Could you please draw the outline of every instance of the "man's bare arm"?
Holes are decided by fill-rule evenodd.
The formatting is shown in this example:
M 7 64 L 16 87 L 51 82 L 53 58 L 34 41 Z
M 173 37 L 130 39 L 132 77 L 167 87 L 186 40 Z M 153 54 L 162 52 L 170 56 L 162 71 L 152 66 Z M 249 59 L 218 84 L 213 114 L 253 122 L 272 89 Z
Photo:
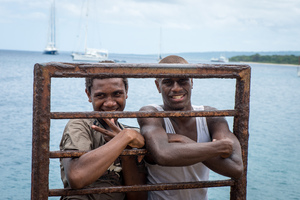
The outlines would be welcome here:
M 235 135 L 229 130 L 228 124 L 225 118 L 223 117 L 209 117 L 208 119 L 207 117 L 207 122 L 208 128 L 212 138 L 213 142 L 216 141 L 224 139 L 228 139 L 232 141 L 232 153 L 228 155 L 224 154 L 220 156 L 209 159 L 203 162 L 204 164 L 212 170 L 220 174 L 231 177 L 236 179 L 240 177 L 243 171 L 243 165 L 241 153 L 241 147 L 239 142 Z M 216 110 L 215 109 L 210 107 L 206 107 L 206 109 L 212 110 Z
M 97 180 L 100 176 L 104 174 L 109 167 L 118 157 L 126 147 L 129 144 L 135 140 L 137 133 L 130 129 L 124 129 L 106 144 L 85 154 L 78 158 L 64 158 L 62 162 L 64 167 L 67 179 L 71 188 L 76 189 L 82 188 L 92 183 Z M 142 143 L 134 142 L 139 147 L 144 146 L 144 140 L 142 140 Z
M 231 148 L 232 142 L 226 139 L 222 139 L 215 142 L 199 143 L 169 143 L 168 137 L 163 126 L 163 118 L 139 118 L 138 121 L 141 129 L 141 133 L 144 135 L 146 143 L 146 148 L 152 155 L 154 162 L 160 165 L 167 166 L 185 166 L 193 164 L 204 161 L 210 158 L 219 156 L 223 154 L 231 154 L 232 146 Z M 148 106 L 143 108 L 139 111 L 157 111 L 154 107 Z

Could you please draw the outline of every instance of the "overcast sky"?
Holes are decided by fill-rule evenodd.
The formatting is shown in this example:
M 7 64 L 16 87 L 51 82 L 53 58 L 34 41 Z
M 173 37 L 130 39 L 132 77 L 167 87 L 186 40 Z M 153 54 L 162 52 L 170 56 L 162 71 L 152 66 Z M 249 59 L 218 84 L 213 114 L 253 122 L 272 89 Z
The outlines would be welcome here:
M 97 26 L 97 39 L 101 39 L 101 46 L 111 53 L 157 54 L 161 43 L 161 53 L 199 52 L 216 51 L 300 51 L 300 0 L 96 0 L 97 5 L 91 3 L 90 14 L 94 10 L 97 14 L 97 25 L 89 25 L 89 32 Z M 47 38 L 51 0 L 0 0 L 0 49 L 43 51 L 47 43 Z M 56 28 L 57 46 L 60 51 L 75 51 L 81 38 L 81 14 L 83 0 L 56 0 Z M 96 40 L 89 36 L 89 40 L 93 40 L 93 45 L 97 47 Z

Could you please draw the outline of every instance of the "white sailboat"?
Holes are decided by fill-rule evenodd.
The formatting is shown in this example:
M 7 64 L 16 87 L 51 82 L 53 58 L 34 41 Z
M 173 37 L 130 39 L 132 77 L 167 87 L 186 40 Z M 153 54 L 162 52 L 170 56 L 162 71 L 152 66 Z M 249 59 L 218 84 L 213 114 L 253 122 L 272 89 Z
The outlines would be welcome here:
M 58 53 L 58 49 L 56 47 L 56 32 L 55 15 L 55 0 L 53 0 L 51 5 L 50 16 L 50 20 L 48 32 L 48 42 L 46 48 L 44 50 L 44 54 L 51 54 L 53 55 Z
M 225 63 L 229 62 L 229 59 L 224 56 L 220 56 L 219 58 L 211 58 L 211 62 L 221 62 Z
M 87 47 L 88 37 L 88 26 L 89 8 L 89 1 L 87 1 L 86 11 L 86 15 L 85 32 L 85 37 L 84 52 L 82 53 L 77 52 L 73 52 L 71 55 L 74 61 L 101 61 L 108 60 L 108 50 L 104 49 L 90 48 Z
M 103 61 L 108 59 L 108 51 L 103 49 L 96 49 L 86 48 L 84 53 L 76 53 L 78 52 L 72 53 L 72 57 L 74 61 Z

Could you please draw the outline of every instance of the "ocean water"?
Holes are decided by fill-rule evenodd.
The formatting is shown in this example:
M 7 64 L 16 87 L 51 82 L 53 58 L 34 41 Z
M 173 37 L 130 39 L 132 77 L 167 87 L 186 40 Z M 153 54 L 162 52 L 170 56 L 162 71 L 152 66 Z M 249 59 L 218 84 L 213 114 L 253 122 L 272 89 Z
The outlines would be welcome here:
M 278 65 L 249 64 L 252 69 L 250 107 L 248 170 L 247 199 L 293 200 L 300 199 L 299 187 L 300 183 L 300 120 L 300 79 L 297 75 L 297 70 L 296 66 Z M 32 122 L 33 70 L 33 64 L 54 61 L 73 62 L 68 52 L 57 55 L 44 55 L 40 52 L 8 51 L 0 50 L 0 160 L 0 199 L 10 199 L 17 200 L 30 199 L 31 177 L 31 156 Z M 80 78 L 53 78 L 52 82 L 51 95 L 51 111 L 92 111 L 92 106 L 87 100 L 84 91 L 84 80 Z M 209 105 L 221 109 L 232 109 L 234 105 L 234 98 L 235 80 L 220 79 L 195 79 L 194 84 L 192 103 L 196 105 Z M 144 105 L 152 103 L 161 103 L 161 98 L 156 90 L 153 79 L 129 79 L 129 96 L 127 103 L 126 110 L 135 111 Z M 58 150 L 61 135 L 67 120 L 51 120 L 50 150 Z M 156 55 L 134 55 L 112 54 L 111 59 L 125 60 L 129 63 L 156 63 Z M 59 160 L 53 159 L 50 163 L 49 188 L 63 188 L 60 178 Z M 209 188 L 209 199 L 214 200 L 229 199 L 229 187 Z M 185 58 L 191 63 L 210 62 L 200 54 L 196 57 L 185 54 Z M 137 125 L 135 119 L 121 119 L 126 124 Z M 225 178 L 211 172 L 211 180 Z M 232 118 L 228 117 L 228 122 L 232 128 Z M 58 199 L 56 196 L 48 199 Z

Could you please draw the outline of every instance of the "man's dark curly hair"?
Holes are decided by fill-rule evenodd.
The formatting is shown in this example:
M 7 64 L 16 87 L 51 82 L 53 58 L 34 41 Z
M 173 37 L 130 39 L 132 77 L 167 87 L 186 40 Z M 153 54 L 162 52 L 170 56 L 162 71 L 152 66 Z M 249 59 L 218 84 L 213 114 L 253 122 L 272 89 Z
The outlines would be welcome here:
M 104 78 L 100 78 L 94 77 L 90 78 L 88 76 L 85 80 L 85 82 L 86 88 L 89 93 L 91 93 L 91 88 L 93 85 L 93 80 L 96 79 L 106 79 Z M 123 78 L 122 77 L 125 88 L 126 92 L 128 92 L 128 80 L 127 78 Z M 104 61 L 99 62 L 101 63 L 115 63 L 114 61 L 108 60 L 104 60 Z
M 90 78 L 88 76 L 85 80 L 85 82 L 86 88 L 89 93 L 91 93 L 91 88 L 93 85 L 93 80 L 96 79 L 106 79 L 104 78 L 100 78 L 94 77 Z M 126 92 L 128 92 L 128 79 L 126 78 L 122 78 L 125 88 Z

